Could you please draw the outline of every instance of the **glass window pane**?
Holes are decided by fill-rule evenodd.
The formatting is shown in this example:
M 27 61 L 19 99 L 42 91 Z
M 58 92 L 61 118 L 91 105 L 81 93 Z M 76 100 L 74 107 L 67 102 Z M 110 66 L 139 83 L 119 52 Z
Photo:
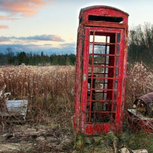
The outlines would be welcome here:
M 117 91 L 114 91 L 114 100 L 117 100 Z
M 117 89 L 118 85 L 118 80 L 115 80 L 114 83 L 114 89 Z
M 119 74 L 119 69 L 117 68 L 115 68 L 115 78 L 118 78 Z
M 105 46 L 103 45 L 94 45 L 94 54 L 105 54 Z
M 117 43 L 120 43 L 120 33 L 118 33 L 117 36 Z
M 101 42 L 105 43 L 106 41 L 106 36 L 103 36 L 95 35 L 95 42 Z
M 119 57 L 116 57 L 116 66 L 119 66 Z
M 117 53 L 115 54 L 119 55 L 120 51 L 120 45 L 117 44 Z
M 90 35 L 90 42 L 93 42 L 93 35 Z

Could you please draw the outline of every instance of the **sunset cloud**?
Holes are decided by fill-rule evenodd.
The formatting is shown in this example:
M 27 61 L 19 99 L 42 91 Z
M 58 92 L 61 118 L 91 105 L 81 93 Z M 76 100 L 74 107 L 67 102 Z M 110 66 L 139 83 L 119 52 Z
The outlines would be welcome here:
M 11 41 L 11 42 L 16 41 L 29 41 L 33 42 L 40 41 L 51 41 L 64 42 L 64 41 L 60 36 L 54 35 L 47 35 L 43 34 L 45 35 L 39 35 L 24 37 L 17 37 L 11 36 L 13 37 L 7 37 L 1 36 L 0 38 L 0 42 L 4 42 Z
M 0 15 L 0 20 L 18 20 L 19 18 L 12 17 L 8 16 Z
M 45 35 L 40 35 L 25 37 L 19 37 L 19 39 L 27 40 L 31 40 L 44 41 L 55 41 L 62 42 L 65 40 L 61 39 L 62 38 L 56 35 L 47 35 L 43 34 Z
M 8 29 L 8 26 L 6 25 L 0 25 L 0 29 Z
M 49 4 L 46 2 L 44 1 L 46 0 L 6 0 L 8 1 L 4 0 L 1 0 L 0 3 L 0 11 L 3 12 L 11 14 L 16 14 L 20 16 L 24 16 L 29 17 L 34 15 L 38 12 L 38 8 L 39 9 L 45 5 Z M 5 18 L 4 15 L 3 17 Z M 7 15 L 6 18 L 7 20 Z

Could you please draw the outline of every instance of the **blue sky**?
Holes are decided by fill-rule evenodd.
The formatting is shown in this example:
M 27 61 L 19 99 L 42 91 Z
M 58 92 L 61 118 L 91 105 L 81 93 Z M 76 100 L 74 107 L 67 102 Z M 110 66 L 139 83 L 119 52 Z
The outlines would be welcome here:
M 54 53 L 58 54 L 71 53 L 75 53 L 76 49 L 76 45 L 78 22 L 78 18 L 80 9 L 88 6 L 95 5 L 106 5 L 115 7 L 121 9 L 129 14 L 129 29 L 140 24 L 142 25 L 146 22 L 153 23 L 153 16 L 152 18 L 153 11 L 152 7 L 153 5 L 153 1 L 149 0 L 102 0 L 0 0 L 0 33 L 1 31 L 0 40 L 0 52 L 6 52 L 6 48 L 10 47 L 15 52 L 24 51 L 28 52 L 37 53 L 43 51 L 47 54 Z

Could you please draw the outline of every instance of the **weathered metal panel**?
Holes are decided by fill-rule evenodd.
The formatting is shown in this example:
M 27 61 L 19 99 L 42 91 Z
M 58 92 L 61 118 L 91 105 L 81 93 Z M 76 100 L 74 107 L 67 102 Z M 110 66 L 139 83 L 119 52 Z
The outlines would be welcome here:
M 130 128 L 133 128 L 131 129 L 136 131 L 140 130 L 146 132 L 153 132 L 153 118 L 148 117 L 143 115 L 140 113 L 135 110 L 137 109 L 128 109 L 127 112 L 127 117 Z
M 117 26 L 119 28 L 120 28 L 124 25 L 125 26 L 127 26 L 128 18 L 129 15 L 125 12 L 116 8 L 108 6 L 93 6 L 89 7 L 82 9 L 81 10 L 79 18 L 81 19 L 83 25 L 84 24 L 88 24 L 93 25 L 95 26 L 96 24 L 99 25 L 107 24 L 107 26 L 112 25 L 114 25 L 115 28 Z M 111 22 L 93 22 L 90 24 L 89 19 L 88 21 L 88 16 L 91 15 L 99 16 L 112 17 L 118 17 L 123 18 L 123 22 L 121 23 L 115 22 L 117 23 Z
M 24 120 L 25 118 L 27 113 L 28 101 L 26 100 L 6 100 L 6 102 L 7 112 L 0 112 L 0 115 L 3 116 L 23 116 Z
M 143 108 L 140 110 L 144 111 L 141 113 L 145 113 L 143 114 L 146 115 L 150 117 L 153 117 L 153 92 L 149 92 L 151 93 L 148 93 L 138 98 L 134 101 L 134 107 L 138 108 L 136 109 Z
M 151 103 L 149 102 L 153 102 L 153 92 L 151 92 L 146 94 L 142 96 L 139 97 L 139 99 L 138 97 L 134 103 L 136 103 L 137 99 L 138 100 L 142 100 L 145 104 Z

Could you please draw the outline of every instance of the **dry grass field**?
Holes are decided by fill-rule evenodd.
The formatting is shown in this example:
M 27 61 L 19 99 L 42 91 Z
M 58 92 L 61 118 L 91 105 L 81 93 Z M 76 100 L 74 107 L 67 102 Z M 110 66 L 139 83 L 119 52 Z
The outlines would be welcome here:
M 45 123 L 50 122 L 50 119 L 56 120 L 56 122 L 60 122 L 63 126 L 70 126 L 70 118 L 69 118 L 72 114 L 72 109 L 74 90 L 74 69 L 76 69 L 72 66 L 28 66 L 23 65 L 19 66 L 5 66 L 0 67 L 0 81 L 6 85 L 4 92 L 11 92 L 11 97 L 10 95 L 9 99 L 27 99 L 29 103 L 28 106 L 27 121 L 35 123 Z M 62 117 L 62 123 L 61 120 L 61 115 Z
M 4 87 L 1 91 L 6 92 L 11 92 L 9 99 L 27 99 L 29 103 L 28 106 L 28 110 L 26 120 L 23 131 L 27 128 L 30 132 L 35 131 L 31 134 L 39 132 L 44 136 L 43 130 L 46 130 L 46 135 L 49 133 L 54 133 L 53 136 L 56 137 L 58 142 L 64 140 L 64 141 L 69 135 L 73 142 L 72 133 L 71 118 L 73 115 L 73 108 L 74 86 L 75 66 L 28 66 L 23 65 L 19 66 L 0 66 L 0 82 L 1 88 Z M 149 68 L 140 63 L 135 63 L 135 65 L 128 65 L 127 80 L 126 92 L 125 113 L 128 108 L 132 108 L 133 102 L 137 97 L 149 92 L 153 91 L 153 71 Z M 125 142 L 118 138 L 119 147 L 123 146 L 127 146 L 132 149 L 146 148 L 150 151 L 153 151 L 152 142 L 152 134 L 139 134 L 135 135 L 132 131 L 129 132 L 127 128 L 126 118 L 125 117 L 123 128 L 124 126 L 124 133 L 127 137 Z M 45 142 L 42 146 L 37 147 L 33 146 L 34 149 L 30 152 L 50 152 L 47 149 L 51 152 L 63 152 L 65 150 L 60 148 L 55 148 L 50 144 Z M 10 125 L 8 126 L 3 119 L 0 125 L 2 132 L 8 132 L 10 129 Z M 17 134 L 14 134 L 15 140 L 19 139 L 19 132 L 21 137 L 22 133 L 23 134 L 19 128 L 15 126 L 14 132 L 17 131 Z M 46 127 L 42 129 L 38 128 L 40 127 L 30 129 L 28 125 L 43 125 Z M 71 142 L 68 149 L 64 152 L 70 152 L 71 152 L 73 147 L 73 143 Z M 49 125 L 53 126 L 56 130 L 51 130 Z M 88 153 L 92 146 L 85 149 Z M 68 131 L 69 131 L 67 136 L 63 135 Z M 21 152 L 29 152 L 26 150 L 22 150 Z M 143 143 L 142 139 L 145 139 L 145 143 Z M 29 138 L 31 141 L 31 136 Z M 108 144 L 104 145 L 107 146 Z
M 136 63 L 133 65 L 128 65 L 127 75 L 126 88 L 126 100 L 125 102 L 126 108 L 124 109 L 131 108 L 135 99 L 141 96 L 150 92 L 153 92 L 153 69 L 147 66 L 142 63 Z

